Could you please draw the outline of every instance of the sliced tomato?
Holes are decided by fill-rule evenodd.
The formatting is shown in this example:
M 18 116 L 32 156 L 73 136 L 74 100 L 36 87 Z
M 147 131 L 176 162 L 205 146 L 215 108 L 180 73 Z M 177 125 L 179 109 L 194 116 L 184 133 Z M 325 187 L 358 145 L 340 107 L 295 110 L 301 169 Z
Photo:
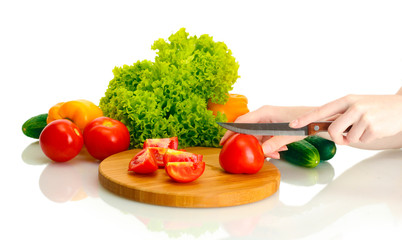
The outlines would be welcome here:
M 178 138 L 176 137 L 172 137 L 170 138 L 149 139 L 146 139 L 143 146 L 144 149 L 148 147 L 159 147 L 164 148 L 175 149 L 175 151 L 178 147 Z
M 189 162 L 182 161 L 178 162 L 168 162 L 165 167 L 165 170 L 170 178 L 177 182 L 184 183 L 190 182 L 195 180 L 200 177 L 203 173 L 205 169 L 205 162 L 199 161 L 201 162 Z
M 129 161 L 129 166 L 128 170 L 133 172 L 142 174 L 146 174 L 154 172 L 158 169 L 158 166 L 156 161 L 153 155 L 150 150 L 147 148 L 142 150 L 134 156 L 130 162 Z
M 164 160 L 164 156 L 168 149 L 167 148 L 157 147 L 148 147 L 147 149 L 149 150 L 153 157 L 155 159 L 158 166 L 159 167 L 163 168 L 165 165 Z
M 193 153 L 176 150 L 171 149 L 167 149 L 167 150 L 164 156 L 164 162 L 165 166 L 168 162 L 201 162 L 203 159 L 203 155 L 195 154 Z
M 169 177 L 170 177 L 175 181 L 184 183 L 193 181 L 198 178 L 202 175 L 205 169 L 205 162 L 203 162 L 203 155 L 196 154 L 188 152 L 179 151 L 177 150 L 167 149 L 167 150 L 164 156 L 165 169 Z

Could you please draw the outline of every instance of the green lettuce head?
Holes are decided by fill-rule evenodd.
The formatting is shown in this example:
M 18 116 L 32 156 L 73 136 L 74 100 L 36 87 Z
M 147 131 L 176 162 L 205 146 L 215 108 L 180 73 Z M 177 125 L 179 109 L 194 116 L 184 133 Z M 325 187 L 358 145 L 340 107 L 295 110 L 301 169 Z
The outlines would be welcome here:
M 130 132 L 131 138 L 131 148 L 141 148 L 144 141 L 150 138 L 162 138 L 178 136 L 180 148 L 195 146 L 218 147 L 225 130 L 219 127 L 215 122 L 226 121 L 226 115 L 213 116 L 212 111 L 207 110 L 207 103 L 210 98 L 212 102 L 222 104 L 227 101 L 228 93 L 237 79 L 239 66 L 231 52 L 223 42 L 214 42 L 212 37 L 205 35 L 190 37 L 183 27 L 176 33 L 170 36 L 168 40 L 160 39 L 154 42 L 152 49 L 156 51 L 157 55 L 154 62 L 146 60 L 138 61 L 131 66 L 115 67 L 113 71 L 114 77 L 110 82 L 104 97 L 100 101 L 100 107 L 106 116 L 116 119 L 124 123 Z

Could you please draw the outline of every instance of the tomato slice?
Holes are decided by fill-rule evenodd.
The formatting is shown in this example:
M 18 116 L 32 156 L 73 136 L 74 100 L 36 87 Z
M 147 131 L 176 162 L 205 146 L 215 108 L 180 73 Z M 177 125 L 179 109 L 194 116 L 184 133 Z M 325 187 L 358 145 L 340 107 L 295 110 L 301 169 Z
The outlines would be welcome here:
M 188 152 L 179 151 L 177 150 L 167 149 L 167 150 L 164 156 L 165 169 L 169 177 L 170 177 L 175 181 L 183 183 L 188 182 L 194 181 L 202 175 L 205 169 L 205 162 L 203 162 L 203 155 L 196 154 Z
M 199 161 L 201 162 L 187 162 L 184 161 L 180 162 L 168 162 L 165 167 L 165 171 L 167 172 L 168 176 L 172 178 L 174 181 L 182 183 L 186 183 L 191 182 L 199 178 L 203 173 L 205 169 L 205 162 Z
M 144 149 L 150 147 L 157 147 L 173 149 L 177 150 L 178 146 L 178 138 L 176 137 L 170 137 L 172 138 L 168 138 L 150 139 L 146 139 L 143 146 Z
M 156 161 L 153 155 L 149 149 L 148 148 L 142 150 L 133 157 L 129 164 L 129 166 L 128 170 L 133 172 L 142 174 L 146 174 L 154 172 L 158 169 L 158 166 Z
M 178 140 L 176 136 L 171 138 L 155 139 L 148 139 L 144 142 L 143 149 L 133 157 L 129 164 L 129 170 L 138 173 L 151 173 L 155 171 L 159 168 L 165 167 L 165 170 L 168 176 L 177 182 L 184 183 L 194 181 L 202 175 L 205 169 L 205 162 L 203 162 L 203 155 L 186 152 L 183 150 L 177 150 L 178 144 Z
M 196 154 L 188 152 L 181 151 L 177 150 L 167 149 L 167 150 L 164 156 L 164 162 L 165 166 L 168 162 L 201 162 L 203 159 L 203 155 Z
M 149 147 L 147 148 L 154 159 L 156 160 L 157 166 L 163 168 L 165 165 L 164 160 L 164 156 L 168 149 L 167 148 L 157 147 Z

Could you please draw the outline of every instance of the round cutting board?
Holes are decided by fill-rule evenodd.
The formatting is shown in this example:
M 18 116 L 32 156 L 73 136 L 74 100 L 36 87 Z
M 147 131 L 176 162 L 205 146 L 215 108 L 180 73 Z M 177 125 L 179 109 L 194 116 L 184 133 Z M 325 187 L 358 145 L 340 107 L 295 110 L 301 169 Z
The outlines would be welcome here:
M 126 198 L 145 203 L 167 206 L 200 208 L 234 206 L 259 201 L 273 194 L 278 190 L 280 181 L 280 171 L 271 163 L 266 160 L 260 172 L 253 174 L 231 174 L 226 172 L 220 167 L 219 160 L 219 148 L 192 147 L 186 149 L 186 151 L 204 155 L 203 160 L 206 164 L 205 170 L 202 176 L 195 181 L 188 183 L 179 183 L 175 182 L 169 178 L 164 169 L 159 169 L 152 174 L 138 174 L 128 171 L 128 167 L 130 160 L 142 149 L 135 149 L 122 152 L 111 156 L 102 161 L 99 166 L 99 180 L 102 186 L 114 193 Z

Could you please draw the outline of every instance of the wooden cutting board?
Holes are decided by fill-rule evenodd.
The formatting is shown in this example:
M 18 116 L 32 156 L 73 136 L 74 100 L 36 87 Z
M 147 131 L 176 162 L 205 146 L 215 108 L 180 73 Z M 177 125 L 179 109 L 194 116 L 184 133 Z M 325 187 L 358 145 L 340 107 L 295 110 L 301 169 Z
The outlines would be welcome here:
M 164 169 L 158 169 L 155 173 L 147 175 L 143 174 L 136 174 L 128 171 L 129 162 L 140 149 L 135 149 L 122 152 L 111 156 L 102 161 L 99 166 L 99 179 L 102 186 L 114 193 L 126 198 L 145 203 L 167 206 L 199 208 L 233 206 L 255 202 L 263 199 L 273 194 L 278 190 L 280 181 L 280 171 L 271 163 L 266 161 L 262 169 L 257 174 L 230 174 L 226 172 L 220 167 L 219 160 L 220 148 L 215 148 L 193 147 L 194 148 L 187 148 L 186 151 L 203 155 L 206 166 L 205 170 L 202 176 L 193 182 L 187 183 L 177 183 L 170 179 Z

